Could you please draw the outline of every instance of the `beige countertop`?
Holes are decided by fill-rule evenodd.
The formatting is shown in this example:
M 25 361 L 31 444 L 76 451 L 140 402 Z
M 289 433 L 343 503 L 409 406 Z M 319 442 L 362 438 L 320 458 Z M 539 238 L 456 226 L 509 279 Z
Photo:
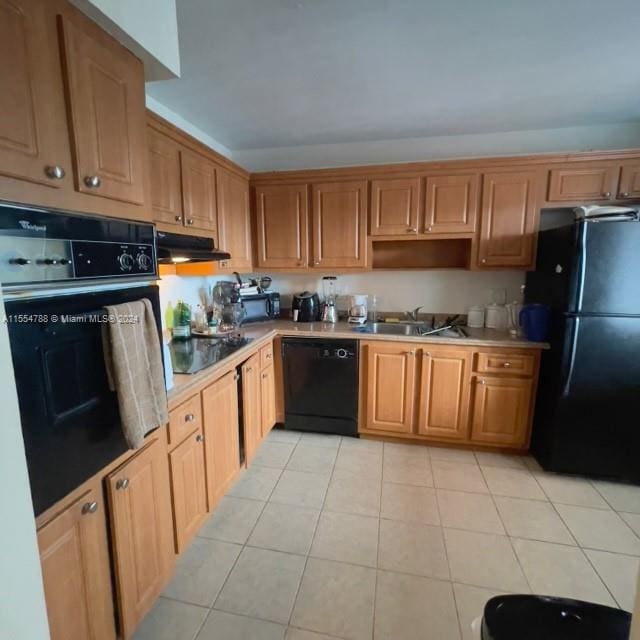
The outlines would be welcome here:
M 308 323 L 296 323 L 289 320 L 276 320 L 267 322 L 249 324 L 242 327 L 241 332 L 251 340 L 248 344 L 221 361 L 194 374 L 174 374 L 174 387 L 167 393 L 170 409 L 185 400 L 195 391 L 235 368 L 254 353 L 258 349 L 268 343 L 277 336 L 351 339 L 440 344 L 451 344 L 477 347 L 547 349 L 550 344 L 543 342 L 532 342 L 525 339 L 512 337 L 508 332 L 491 329 L 479 329 L 465 328 L 469 338 L 452 338 L 433 336 L 401 336 L 360 333 L 353 330 L 353 326 L 343 321 L 335 324 L 318 322 Z

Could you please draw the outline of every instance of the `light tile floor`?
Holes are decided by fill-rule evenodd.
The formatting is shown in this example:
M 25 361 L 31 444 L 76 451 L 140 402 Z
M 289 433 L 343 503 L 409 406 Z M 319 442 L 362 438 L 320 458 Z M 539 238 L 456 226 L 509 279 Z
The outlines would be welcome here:
M 135 640 L 471 640 L 479 637 L 470 627 L 490 597 L 504 592 L 537 593 L 578 598 L 631 609 L 640 561 L 640 487 L 544 473 L 532 458 L 389 443 L 274 430 L 263 443 L 250 469 L 245 471 L 177 563 L 176 576 L 136 634 Z

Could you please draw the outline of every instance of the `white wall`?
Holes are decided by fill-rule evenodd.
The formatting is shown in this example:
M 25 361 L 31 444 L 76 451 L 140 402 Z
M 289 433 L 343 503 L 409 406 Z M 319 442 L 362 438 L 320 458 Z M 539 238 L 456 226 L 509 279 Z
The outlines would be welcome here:
M 30 493 L 18 405 L 6 323 L 0 321 L 0 406 L 2 410 L 2 420 L 0 426 L 0 511 L 3 521 L 0 534 L 0 637 L 13 640 L 47 640 L 49 636 L 32 504 Z M 0 320 L 4 318 L 4 307 L 0 290 Z
M 504 272 L 435 271 L 387 271 L 346 274 L 338 275 L 339 291 L 342 295 L 360 293 L 378 295 L 378 311 L 403 311 L 422 305 L 425 313 L 466 313 L 468 306 L 487 303 L 492 289 L 506 289 L 507 301 L 518 300 L 525 273 L 516 271 Z M 170 302 L 174 305 L 179 298 L 194 306 L 200 302 L 199 293 L 202 287 L 210 286 L 219 279 L 230 279 L 229 276 L 214 278 L 166 276 L 159 285 L 163 312 Z M 317 291 L 322 296 L 321 275 L 334 275 L 328 272 L 321 274 L 282 275 L 270 274 L 273 278 L 272 289 L 283 294 L 282 304 L 287 307 L 290 303 L 291 295 L 306 290 Z M 343 300 L 339 307 L 346 308 Z
M 345 166 L 363 164 L 389 163 L 521 154 L 632 148 L 640 146 L 640 122 L 595 126 L 587 126 L 545 130 L 400 139 L 352 143 L 342 143 L 242 150 L 234 150 L 234 160 L 249 171 L 260 171 Z
M 175 0 L 71 0 L 71 2 L 142 59 L 145 66 L 145 79 L 150 80 L 162 80 L 180 77 L 180 56 L 178 40 L 178 30 Z
M 146 96 L 146 104 L 147 108 L 170 122 L 212 149 L 223 155 L 227 158 L 233 160 L 233 156 L 232 151 L 217 141 L 192 123 L 181 116 L 158 101 L 147 93 Z

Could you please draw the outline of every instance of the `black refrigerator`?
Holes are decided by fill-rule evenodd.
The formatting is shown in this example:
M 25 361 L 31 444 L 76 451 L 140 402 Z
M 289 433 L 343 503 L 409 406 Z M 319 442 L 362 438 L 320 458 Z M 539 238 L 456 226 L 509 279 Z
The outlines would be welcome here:
M 612 478 L 640 484 L 640 220 L 637 212 L 621 212 L 574 220 L 563 226 L 540 232 L 536 270 L 527 274 L 525 302 L 545 303 L 551 306 L 550 350 L 543 353 L 532 438 L 532 453 L 546 470 Z

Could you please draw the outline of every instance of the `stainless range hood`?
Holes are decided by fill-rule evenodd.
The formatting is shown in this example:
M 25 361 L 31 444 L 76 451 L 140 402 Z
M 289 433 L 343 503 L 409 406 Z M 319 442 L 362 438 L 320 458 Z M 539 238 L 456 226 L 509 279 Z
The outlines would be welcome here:
M 177 264 L 191 262 L 205 262 L 227 260 L 231 257 L 230 253 L 216 249 L 212 238 L 194 236 L 158 231 L 156 233 L 158 262 L 162 264 Z

